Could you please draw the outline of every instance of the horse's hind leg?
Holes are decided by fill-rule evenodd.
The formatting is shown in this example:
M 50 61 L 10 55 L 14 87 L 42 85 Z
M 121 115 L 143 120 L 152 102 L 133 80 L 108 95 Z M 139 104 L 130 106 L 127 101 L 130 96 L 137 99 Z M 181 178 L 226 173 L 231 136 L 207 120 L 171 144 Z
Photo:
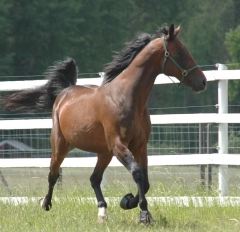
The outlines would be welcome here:
M 49 185 L 48 192 L 44 199 L 41 199 L 40 202 L 41 207 L 47 211 L 51 209 L 52 205 L 51 200 L 52 202 L 52 197 L 54 186 L 56 183 L 59 176 L 59 172 L 60 166 L 70 149 L 68 148 L 70 147 L 66 140 L 64 138 L 59 128 L 55 128 L 53 127 L 51 135 L 52 157 L 51 155 L 50 171 L 48 177 L 48 181 Z
M 90 178 L 92 188 L 93 188 L 97 199 L 98 205 L 98 222 L 101 223 L 105 220 L 103 219 L 107 219 L 107 204 L 102 193 L 101 187 L 100 185 L 102 180 L 103 174 L 106 168 L 110 162 L 112 158 L 112 154 L 98 154 L 98 160 L 93 173 Z

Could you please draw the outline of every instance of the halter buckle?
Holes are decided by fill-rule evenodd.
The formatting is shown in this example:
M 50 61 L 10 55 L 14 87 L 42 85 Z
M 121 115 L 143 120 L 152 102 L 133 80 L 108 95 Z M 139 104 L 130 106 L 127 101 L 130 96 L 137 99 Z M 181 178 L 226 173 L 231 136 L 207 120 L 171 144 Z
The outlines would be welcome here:
M 165 57 L 169 57 L 169 52 L 167 50 L 165 53 Z
M 187 76 L 188 72 L 187 70 L 183 70 L 182 73 L 183 76 Z

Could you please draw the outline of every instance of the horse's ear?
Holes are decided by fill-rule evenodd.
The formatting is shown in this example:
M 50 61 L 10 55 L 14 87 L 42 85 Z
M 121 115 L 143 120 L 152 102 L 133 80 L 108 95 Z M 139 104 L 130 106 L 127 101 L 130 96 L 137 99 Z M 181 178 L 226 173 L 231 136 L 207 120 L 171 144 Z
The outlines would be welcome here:
M 172 25 L 169 27 L 169 30 L 167 36 L 166 35 L 166 40 L 170 41 L 170 40 L 174 39 L 175 35 L 174 31 L 175 33 L 174 28 L 174 24 L 170 24 Z
M 178 35 L 181 29 L 181 26 L 180 25 L 175 29 L 174 34 L 176 37 Z

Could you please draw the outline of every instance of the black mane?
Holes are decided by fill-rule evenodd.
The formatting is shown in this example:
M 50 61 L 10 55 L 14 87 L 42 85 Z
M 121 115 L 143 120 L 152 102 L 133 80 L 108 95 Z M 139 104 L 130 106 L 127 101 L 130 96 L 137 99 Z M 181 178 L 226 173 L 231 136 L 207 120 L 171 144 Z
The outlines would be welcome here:
M 139 33 L 137 34 L 135 39 L 130 42 L 126 43 L 126 47 L 121 51 L 119 52 L 115 52 L 115 55 L 113 55 L 113 61 L 109 63 L 106 64 L 104 69 L 105 75 L 102 85 L 111 81 L 130 65 L 130 64 L 136 56 L 147 44 L 153 40 L 154 40 L 168 34 L 169 29 L 167 26 L 163 26 L 157 30 L 154 34 L 143 33 Z

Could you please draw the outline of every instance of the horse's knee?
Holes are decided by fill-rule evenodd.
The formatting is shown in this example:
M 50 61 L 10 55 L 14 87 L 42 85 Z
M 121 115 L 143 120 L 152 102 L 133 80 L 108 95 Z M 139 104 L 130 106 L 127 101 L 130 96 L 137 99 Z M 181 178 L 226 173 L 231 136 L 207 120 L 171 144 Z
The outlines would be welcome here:
M 137 164 L 133 169 L 132 171 L 132 175 L 135 182 L 138 183 L 143 182 L 144 178 L 143 173 L 141 169 Z

